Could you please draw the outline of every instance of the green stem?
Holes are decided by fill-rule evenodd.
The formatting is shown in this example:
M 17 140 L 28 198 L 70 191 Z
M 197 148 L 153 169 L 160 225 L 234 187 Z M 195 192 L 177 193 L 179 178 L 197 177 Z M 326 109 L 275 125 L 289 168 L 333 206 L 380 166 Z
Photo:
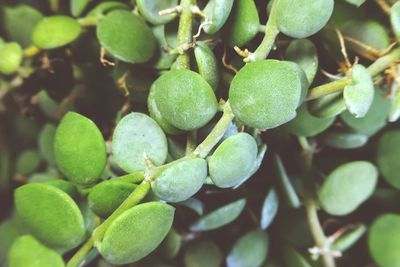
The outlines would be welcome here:
M 315 184 L 314 177 L 312 171 L 312 166 L 314 151 L 313 145 L 310 145 L 306 137 L 299 137 L 298 139 L 300 144 L 303 149 L 302 160 L 303 158 L 303 169 L 304 175 L 307 179 L 304 181 L 305 189 L 306 189 L 304 202 L 308 224 L 316 246 L 321 249 L 330 248 L 328 239 L 325 235 L 318 217 L 318 207 L 317 203 L 315 199 L 315 191 L 314 193 Z M 328 253 L 322 253 L 323 262 L 325 267 L 335 267 L 335 262 L 333 257 Z
M 67 267 L 76 267 L 81 265 L 85 258 L 87 254 L 93 246 L 103 238 L 105 232 L 113 221 L 124 212 L 129 209 L 138 204 L 148 193 L 150 189 L 150 181 L 144 180 L 128 197 L 104 222 L 95 229 L 91 237 L 87 241 L 76 253 L 70 260 L 67 265 Z
M 103 16 L 87 16 L 89 17 L 80 18 L 79 17 L 78 22 L 81 26 L 85 27 L 96 26 L 99 21 L 100 20 L 101 20 Z
M 137 172 L 136 172 L 129 174 L 118 177 L 112 178 L 113 181 L 120 181 L 130 183 L 140 183 L 145 179 L 144 174 L 144 173 L 139 171 Z
M 194 150 L 195 150 L 197 142 L 197 131 L 195 130 L 192 131 L 187 134 L 186 155 L 192 154 Z
M 255 52 L 250 54 L 250 55 L 243 60 L 246 62 L 251 62 L 266 59 L 274 45 L 276 38 L 279 33 L 279 31 L 276 22 L 276 15 L 275 8 L 277 1 L 274 1 L 271 11 L 270 15 L 266 24 L 264 33 L 265 33 L 264 37 L 261 43 L 255 51 Z
M 310 100 L 318 98 L 322 96 L 341 91 L 343 90 L 345 86 L 352 82 L 351 78 L 344 78 L 339 80 L 318 86 L 314 88 L 310 89 L 307 100 Z M 377 60 L 367 68 L 371 76 L 375 76 L 387 69 L 393 63 L 400 58 L 400 48 L 396 48 L 390 53 L 377 59 Z
M 182 10 L 179 23 L 177 40 L 178 38 L 178 47 L 183 47 L 188 44 L 192 43 L 192 24 L 193 14 L 191 8 L 193 6 L 196 4 L 196 0 L 181 0 L 180 6 L 182 7 Z M 190 56 L 184 51 L 177 57 L 177 69 L 190 69 Z
M 222 116 L 213 129 L 210 133 L 202 143 L 198 145 L 194 152 L 194 154 L 199 155 L 199 157 L 204 158 L 209 154 L 212 149 L 220 140 L 223 136 L 226 131 L 234 118 L 234 115 L 230 106 L 229 102 L 227 101 L 224 106 L 224 110 Z

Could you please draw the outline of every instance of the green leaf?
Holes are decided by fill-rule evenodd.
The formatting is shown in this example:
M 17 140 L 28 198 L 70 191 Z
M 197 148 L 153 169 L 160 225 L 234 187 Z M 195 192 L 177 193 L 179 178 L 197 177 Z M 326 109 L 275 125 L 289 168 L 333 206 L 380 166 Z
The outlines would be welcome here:
M 191 242 L 188 246 L 184 256 L 184 262 L 186 267 L 205 267 L 203 266 L 212 267 L 220 267 L 222 263 L 223 259 L 223 255 L 220 249 L 213 241 L 207 240 L 202 240 L 198 241 Z
M 308 108 L 307 103 L 304 103 L 298 110 L 297 116 L 291 121 L 287 125 L 289 132 L 297 136 L 303 136 L 305 137 L 314 136 L 324 131 L 332 125 L 335 120 L 335 116 L 323 118 L 317 117 L 310 113 Z
M 311 264 L 298 252 L 292 247 L 288 245 L 284 245 L 282 249 L 282 257 L 283 261 L 285 264 L 285 266 L 302 267 L 311 267 Z
M 296 63 L 274 60 L 262 60 L 247 64 L 236 74 L 231 83 L 229 91 L 229 98 L 232 109 L 238 120 L 251 127 L 268 129 L 277 127 L 293 119 L 296 115 L 296 110 L 301 100 L 303 92 L 303 85 L 300 73 L 300 69 Z M 268 84 L 268 90 L 265 89 Z
M 130 9 L 128 5 L 124 3 L 115 1 L 103 1 L 101 2 L 91 10 L 88 12 L 87 17 L 100 17 L 111 11 L 120 9 L 124 9 L 128 10 Z
M 20 221 L 16 216 L 13 216 L 1 222 L 0 227 L 0 265 L 1 263 L 3 265 L 6 261 L 7 255 L 9 252 L 9 250 L 13 243 L 16 238 L 25 233 L 25 230 Z
M 359 7 L 365 2 L 367 1 L 365 0 L 344 0 L 347 2 L 355 6 Z
M 390 18 L 392 29 L 394 33 L 398 40 L 399 40 L 400 36 L 400 2 L 397 1 L 391 8 L 390 17 Z
M 138 205 L 126 211 L 111 223 L 104 235 L 102 242 L 96 245 L 101 255 L 109 262 L 113 264 L 125 264 L 137 261 L 146 256 L 155 249 L 167 235 L 171 227 L 174 216 L 174 208 L 170 205 L 158 202 L 150 202 Z
M 383 90 L 379 90 L 375 92 L 374 99 L 370 108 L 366 115 L 362 118 L 356 118 L 347 111 L 341 114 L 341 119 L 349 126 L 358 133 L 369 135 L 369 136 L 374 134 L 386 125 L 386 120 L 390 111 L 390 99 L 385 98 Z
M 242 236 L 235 242 L 226 259 L 226 263 L 228 267 L 259 267 L 265 260 L 267 256 L 269 248 L 269 240 L 267 235 L 264 231 L 260 230 L 254 230 L 249 232 L 248 232 Z
M 392 97 L 391 102 L 391 107 L 388 120 L 389 122 L 393 122 L 397 121 L 400 117 L 400 92 L 396 92 L 394 96 Z
M 206 231 L 216 229 L 230 223 L 236 219 L 240 215 L 244 208 L 246 204 L 246 199 L 243 198 L 226 205 L 219 208 L 201 217 L 194 223 L 190 226 L 190 230 L 196 232 Z
M 207 81 L 198 74 L 189 70 L 173 70 L 167 72 L 158 78 L 152 85 L 151 90 L 154 95 L 155 103 L 164 119 L 173 126 L 182 130 L 188 131 L 200 128 L 204 126 L 213 118 L 217 111 L 217 101 L 214 93 Z
M 257 153 L 257 145 L 255 139 L 250 135 L 246 133 L 238 133 L 229 137 L 220 144 L 212 155 L 208 158 L 209 174 L 215 185 L 222 188 L 227 188 L 235 186 L 250 174 L 256 159 Z
M 379 170 L 383 177 L 389 184 L 398 189 L 400 189 L 400 181 L 399 177 L 400 167 L 399 161 L 400 145 L 400 130 L 393 130 L 387 132 L 383 134 L 379 141 L 378 145 L 377 154 L 377 162 Z
M 18 43 L 12 42 L 11 43 L 7 43 L 3 45 L 0 45 L 0 73 L 7 75 L 11 74 L 18 70 L 22 61 L 23 57 L 23 53 L 22 49 Z
M 286 51 L 286 58 L 290 61 L 296 62 L 302 69 L 306 75 L 309 84 L 312 83 L 317 72 L 319 63 L 317 52 L 317 50 L 315 46 L 310 40 L 306 39 L 298 39 L 300 40 L 295 40 L 290 43 Z
M 290 207 L 297 208 L 301 206 L 301 202 L 289 177 L 287 174 L 285 167 L 279 155 L 275 154 L 274 153 L 273 160 L 274 166 L 278 181 L 280 187 L 287 205 Z
M 77 246 L 82 240 L 85 234 L 84 221 L 81 213 L 78 207 L 68 194 L 53 186 L 40 183 L 35 183 L 22 186 L 16 189 L 14 197 L 16 209 L 19 216 L 23 222 L 35 237 L 44 243 L 52 247 L 59 249 L 68 250 Z
M 73 183 L 60 179 L 54 179 L 47 181 L 43 182 L 43 183 L 54 186 L 55 187 L 63 191 L 68 194 L 71 198 L 77 198 L 78 196 L 78 192 L 76 187 Z
M 152 189 L 156 196 L 161 199 L 168 202 L 180 202 L 188 199 L 198 192 L 201 188 L 207 176 L 207 162 L 203 159 L 198 158 L 194 159 L 186 159 L 182 161 L 172 163 L 172 165 L 166 168 L 152 183 Z
M 105 181 L 98 184 L 91 189 L 88 196 L 88 204 L 90 208 L 95 213 L 100 217 L 107 218 L 113 211 L 117 209 L 128 196 L 133 192 L 137 185 L 119 181 L 108 180 L 110 181 Z
M 36 171 L 41 163 L 42 160 L 40 155 L 39 154 L 36 150 L 27 150 L 22 153 L 22 155 L 21 153 L 17 159 L 16 168 L 17 173 L 22 175 L 25 176 L 29 175 Z
M 156 40 L 150 28 L 146 25 L 142 19 L 128 11 L 122 10 L 116 10 L 109 13 L 98 23 L 96 31 L 97 37 L 102 47 L 103 47 L 112 55 L 116 58 L 125 62 L 132 63 L 140 63 L 147 62 L 154 54 L 156 50 Z
M 230 47 L 238 46 L 240 47 L 245 45 L 249 42 L 255 37 L 258 32 L 260 23 L 257 8 L 254 0 L 235 0 L 233 4 L 232 12 L 230 13 L 229 18 L 224 29 L 224 40 Z
M 8 6 L 4 7 L 3 18 L 3 26 L 7 34 L 9 40 L 16 42 L 24 48 L 29 46 L 32 42 L 31 38 L 32 32 L 37 23 L 44 17 L 38 10 L 27 5 L 18 5 L 12 7 Z
M 362 224 L 359 224 L 361 225 L 357 225 L 354 229 L 352 229 L 341 236 L 332 244 L 332 250 L 341 251 L 345 251 L 351 248 L 356 242 L 360 240 L 367 230 L 366 226 Z
M 266 197 L 265 198 L 261 209 L 260 224 L 262 230 L 266 230 L 274 220 L 277 214 L 279 205 L 279 199 L 276 191 L 273 187 L 272 189 L 270 189 Z
M 58 15 L 54 16 L 46 17 L 39 21 L 35 27 L 32 33 L 32 38 L 33 44 L 42 49 L 52 49 L 64 46 L 72 42 L 79 37 L 82 30 L 80 24 L 74 19 L 67 16 Z
M 211 48 L 204 42 L 197 42 L 194 51 L 195 58 L 199 74 L 207 81 L 214 91 L 217 89 L 219 81 L 219 73 L 217 60 Z
M 41 156 L 46 160 L 49 165 L 55 165 L 53 146 L 54 142 L 54 139 L 56 131 L 56 127 L 52 124 L 49 123 L 44 125 L 39 134 L 38 145 Z
M 333 0 L 278 0 L 276 7 L 276 23 L 280 32 L 281 32 L 288 36 L 295 38 L 305 38 L 314 34 L 321 30 L 327 23 L 333 12 L 334 2 Z
M 89 119 L 75 112 L 68 112 L 61 121 L 56 132 L 54 144 L 54 152 L 57 165 L 63 174 L 72 181 L 79 184 L 89 184 L 94 182 L 99 178 L 105 168 L 106 160 L 106 152 L 104 139 L 100 131 L 94 123 Z
M 173 228 L 172 227 L 163 242 L 161 243 L 160 248 L 160 254 L 161 252 L 163 258 L 171 260 L 172 259 L 176 257 L 180 251 L 183 243 L 183 236 L 182 236 Z
M 367 144 L 367 143 L 369 139 L 367 135 L 363 134 L 354 133 L 348 132 L 343 132 L 335 130 L 322 135 L 321 139 L 324 144 L 331 147 L 339 149 L 354 149 L 362 147 Z
M 234 1 L 235 0 L 209 0 L 203 11 L 208 20 L 212 22 L 209 24 L 205 25 L 203 29 L 208 34 L 214 34 L 220 30 L 225 23 L 229 16 L 231 12 Z
M 318 192 L 318 197 L 322 207 L 328 214 L 340 216 L 347 215 L 355 210 L 372 195 L 377 183 L 378 173 L 374 165 L 366 161 L 355 161 L 346 163 L 338 167 L 327 176 Z
M 176 13 L 172 14 L 164 15 L 159 15 L 159 11 L 166 10 L 164 9 L 172 8 L 178 5 L 178 1 L 176 0 L 151 1 L 145 0 L 136 0 L 137 8 L 138 6 L 139 11 L 144 18 L 151 23 L 156 25 L 168 23 L 176 17 Z
M 80 16 L 85 9 L 88 5 L 90 2 L 90 0 L 71 0 L 70 2 L 70 6 L 71 14 L 75 17 L 76 17 Z
M 327 118 L 334 117 L 342 113 L 346 108 L 344 100 L 342 95 L 342 91 L 337 93 L 329 94 L 317 99 L 317 100 L 310 102 L 312 103 L 308 106 L 311 114 L 317 117 L 323 118 Z M 355 116 L 350 115 L 353 117 Z
M 364 54 L 368 54 L 370 48 L 366 47 L 376 48 L 375 49 L 383 51 L 389 47 L 391 42 L 389 35 L 385 26 L 376 21 L 372 20 L 366 20 L 354 19 L 344 24 L 341 30 L 343 34 L 359 42 L 363 43 L 363 47 L 353 42 L 346 42 L 346 46 L 351 49 L 362 55 Z
M 188 208 L 192 210 L 198 214 L 199 216 L 203 215 L 204 211 L 204 205 L 201 201 L 196 198 L 190 198 L 182 202 L 177 203 L 177 204 Z
M 379 266 L 386 267 L 396 267 L 400 265 L 400 255 L 398 252 L 400 248 L 400 215 L 391 213 L 387 213 L 378 217 L 372 224 L 369 230 L 368 237 L 368 244 L 369 250 L 374 260 Z
M 112 152 L 115 162 L 126 172 L 130 173 L 138 171 L 142 171 L 146 169 L 146 157 L 152 161 L 157 166 L 163 164 L 167 158 L 168 146 L 166 137 L 163 131 L 153 119 L 142 113 L 132 112 L 121 119 L 118 123 L 113 135 L 112 144 Z
M 28 262 L 30 267 L 61 267 L 65 266 L 62 257 L 55 251 L 45 246 L 40 243 L 32 236 L 28 235 L 24 235 L 16 239 L 11 248 L 9 253 L 8 258 L 9 267 L 26 267 Z
M 361 118 L 365 116 L 370 108 L 372 104 L 374 97 L 375 91 L 373 82 L 371 76 L 368 71 L 364 66 L 358 64 L 353 67 L 352 72 L 352 83 L 346 86 L 345 87 L 343 93 L 345 103 L 349 112 L 357 118 Z

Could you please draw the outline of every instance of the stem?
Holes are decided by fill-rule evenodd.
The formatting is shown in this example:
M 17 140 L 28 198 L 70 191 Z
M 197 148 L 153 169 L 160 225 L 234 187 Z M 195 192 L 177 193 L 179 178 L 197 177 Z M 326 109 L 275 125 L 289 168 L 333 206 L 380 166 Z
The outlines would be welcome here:
M 100 20 L 104 17 L 102 15 L 100 16 L 90 16 L 82 18 L 80 18 L 77 20 L 80 25 L 84 27 L 96 26 L 99 21 Z
M 350 78 L 345 78 L 318 86 L 314 88 L 310 89 L 308 96 L 306 100 L 310 100 L 318 98 L 322 96 L 343 90 L 344 87 L 349 84 L 353 80 Z M 377 59 L 377 60 L 367 68 L 372 77 L 377 75 L 386 69 L 397 60 L 400 58 L 400 48 L 396 48 L 390 53 Z
M 199 157 L 204 158 L 209 154 L 212 149 L 220 140 L 221 139 L 228 128 L 234 117 L 234 115 L 230 106 L 229 102 L 227 101 L 224 106 L 224 110 L 222 116 L 213 129 L 203 142 L 197 146 L 197 147 L 193 153 L 199 155 Z
M 144 174 L 143 172 L 135 172 L 130 174 L 129 174 L 118 177 L 113 178 L 110 180 L 116 181 L 120 181 L 130 183 L 139 183 L 143 181 L 145 179 Z
M 41 50 L 37 47 L 33 45 L 30 45 L 30 46 L 24 49 L 23 52 L 24 57 L 32 57 L 38 54 Z
M 193 14 L 191 8 L 196 2 L 196 0 L 181 0 L 180 6 L 182 7 L 182 12 L 180 17 L 177 40 L 178 38 L 178 47 L 183 47 L 186 45 L 191 43 L 192 39 L 192 24 Z M 178 56 L 177 61 L 177 69 L 190 69 L 190 58 L 186 51 L 182 51 L 182 53 Z
M 194 150 L 195 150 L 197 142 L 197 131 L 195 130 L 192 131 L 187 134 L 186 155 L 192 154 Z
M 70 260 L 67 264 L 67 267 L 76 267 L 81 265 L 85 258 L 87 254 L 93 246 L 103 238 L 105 232 L 113 221 L 124 212 L 129 209 L 138 204 L 148 193 L 150 189 L 150 181 L 144 180 L 128 197 L 104 222 L 95 229 L 91 237 L 87 241 L 75 254 Z
M 330 249 L 330 244 L 328 239 L 325 235 L 318 217 L 318 207 L 317 203 L 315 199 L 315 191 L 314 193 L 315 184 L 314 177 L 312 171 L 312 166 L 314 151 L 313 145 L 310 145 L 306 137 L 299 137 L 298 139 L 300 144 L 303 149 L 303 153 L 302 157 L 303 161 L 303 169 L 304 175 L 307 179 L 304 181 L 305 189 L 305 198 L 304 202 L 308 224 L 316 246 L 322 250 L 326 249 Z M 331 254 L 327 253 L 322 253 L 323 262 L 325 267 L 336 267 L 334 259 Z
M 266 58 L 270 52 L 275 42 L 276 38 L 279 33 L 279 31 L 277 27 L 276 20 L 275 16 L 276 16 L 275 8 L 277 1 L 274 1 L 269 18 L 265 27 L 265 34 L 263 40 L 254 53 L 251 54 L 243 60 L 246 62 L 251 62 L 259 60 L 262 60 Z

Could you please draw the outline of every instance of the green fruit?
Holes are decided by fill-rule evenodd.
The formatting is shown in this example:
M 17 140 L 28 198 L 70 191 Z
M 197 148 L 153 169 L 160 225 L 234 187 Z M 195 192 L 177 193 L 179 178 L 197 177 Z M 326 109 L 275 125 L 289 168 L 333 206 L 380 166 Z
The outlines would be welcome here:
M 116 10 L 109 13 L 98 23 L 96 31 L 97 37 L 102 47 L 103 47 L 112 55 L 116 58 L 125 62 L 132 63 L 142 63 L 148 61 L 154 54 L 156 50 L 156 40 L 150 28 L 144 23 L 142 19 L 128 11 L 122 10 Z
M 207 81 L 214 91 L 217 89 L 219 81 L 219 73 L 217 60 L 212 50 L 206 43 L 202 42 L 197 42 L 194 51 L 194 53 L 199 74 Z
M 168 148 L 166 136 L 156 122 L 148 116 L 142 113 L 132 112 L 121 119 L 117 125 L 114 132 L 112 142 L 112 152 L 115 162 L 126 172 L 130 173 L 138 171 L 142 171 L 146 169 L 146 157 L 152 161 L 157 166 L 163 164 L 166 160 Z
M 275 8 L 276 16 L 275 14 L 278 30 L 288 36 L 295 38 L 305 38 L 314 34 L 321 30 L 327 23 L 333 12 L 334 2 L 333 0 L 279 0 L 276 4 Z
M 51 185 L 47 185 L 42 183 L 32 183 L 17 188 L 14 196 L 16 209 L 19 216 L 23 222 L 33 235 L 45 244 L 58 249 L 68 250 L 73 248 L 80 244 L 85 234 L 84 221 L 81 213 L 78 207 L 68 194 L 57 188 Z
M 374 165 L 366 161 L 354 161 L 342 165 L 338 167 L 327 176 L 318 192 L 319 200 L 323 209 L 330 214 L 340 216 L 349 214 L 355 210 L 373 194 L 377 183 L 378 173 Z
M 23 58 L 23 53 L 22 49 L 18 43 L 12 42 L 13 43 L 0 44 L 0 73 L 7 75 L 14 73 L 19 68 Z
M 94 123 L 89 119 L 75 112 L 68 112 L 61 121 L 56 131 L 54 146 L 54 154 L 57 165 L 63 174 L 72 181 L 79 184 L 90 184 L 94 182 L 99 178 L 105 168 L 106 160 L 106 152 L 104 139 L 100 131 Z
M 46 17 L 39 21 L 33 30 L 32 35 L 32 40 L 33 44 L 42 49 L 52 49 L 64 46 L 72 42 L 79 37 L 82 30 L 80 24 L 74 19 L 70 17 L 58 15 L 54 16 Z
M 174 163 L 163 171 L 152 183 L 152 189 L 156 196 L 161 199 L 168 202 L 178 202 L 186 200 L 194 195 L 200 190 L 207 176 L 207 162 L 203 159 L 198 158 L 196 159 L 186 159 L 182 161 Z
M 97 245 L 100 253 L 107 261 L 113 264 L 125 264 L 137 261 L 146 256 L 158 246 L 168 233 L 172 224 L 174 216 L 174 208 L 170 205 L 158 202 L 150 202 L 135 206 L 122 214 L 111 223 L 104 235 L 102 242 Z
M 28 262 L 30 267 L 61 267 L 65 266 L 62 257 L 55 251 L 45 246 L 40 243 L 32 236 L 28 235 L 24 235 L 16 239 L 11 248 L 9 252 L 8 259 L 9 267 L 26 267 Z
M 119 181 L 109 180 L 111 181 L 105 181 L 98 184 L 91 189 L 88 196 L 88 203 L 91 210 L 97 215 L 101 217 L 106 218 L 115 210 L 119 207 L 122 203 L 135 189 L 137 185 Z
M 217 111 L 217 101 L 213 91 L 209 84 L 198 74 L 189 70 L 172 70 L 164 74 L 153 83 L 151 90 L 154 94 L 155 103 L 164 119 L 173 126 L 179 129 L 188 131 L 200 128 L 207 124 L 214 116 Z
M 209 174 L 215 185 L 222 188 L 232 187 L 240 183 L 243 179 L 247 177 L 251 171 L 257 156 L 257 146 L 256 142 L 252 136 L 246 133 L 238 133 L 229 137 L 220 144 L 212 155 L 208 158 Z
M 303 93 L 303 84 L 298 65 L 292 62 L 273 60 L 262 60 L 246 64 L 236 75 L 232 81 L 229 91 L 229 97 L 231 106 L 234 113 L 238 120 L 239 120 L 249 127 L 268 129 L 277 127 L 293 119 L 296 115 L 296 111 Z

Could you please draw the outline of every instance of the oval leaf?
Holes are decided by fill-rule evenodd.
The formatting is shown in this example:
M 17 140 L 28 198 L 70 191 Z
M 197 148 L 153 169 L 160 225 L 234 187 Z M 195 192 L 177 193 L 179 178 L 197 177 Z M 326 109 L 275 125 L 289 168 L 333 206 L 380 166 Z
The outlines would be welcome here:
M 126 172 L 130 173 L 138 171 L 142 171 L 146 169 L 146 157 L 152 161 L 157 166 L 163 164 L 167 158 L 168 146 L 166 136 L 156 122 L 148 116 L 142 113 L 132 112 L 121 119 L 117 125 L 113 135 L 112 144 L 112 151 L 115 162 Z
M 341 216 L 349 214 L 355 210 L 366 200 L 371 196 L 375 188 L 377 182 L 378 174 L 377 170 L 374 165 L 366 161 L 356 161 L 344 164 L 338 167 L 332 172 L 329 175 L 324 181 L 318 192 L 318 196 L 322 207 L 328 214 Z
M 240 199 L 236 201 L 221 207 L 209 213 L 198 219 L 195 223 L 190 226 L 190 230 L 195 232 L 206 231 L 218 228 L 229 223 L 233 221 L 240 215 L 244 208 L 246 204 L 246 199 Z
M 109 262 L 113 264 L 125 264 L 134 262 L 146 256 L 155 249 L 167 235 L 171 227 L 174 216 L 174 208 L 170 205 L 158 202 L 150 202 L 138 205 L 126 211 L 111 223 L 104 235 L 102 242 L 97 244 L 100 254 Z
M 61 121 L 56 131 L 54 146 L 54 152 L 56 163 L 63 174 L 72 181 L 79 184 L 89 184 L 94 182 L 99 178 L 105 168 L 106 160 L 106 152 L 105 143 L 102 134 L 94 123 L 89 119 L 75 112 L 68 112 Z
M 18 214 L 24 223 L 32 233 L 36 237 L 41 241 L 50 246 L 60 249 L 68 250 L 77 246 L 82 240 L 85 234 L 84 221 L 81 213 L 78 207 L 68 194 L 57 188 L 51 185 L 39 183 L 35 183 L 22 186 L 16 189 L 14 197 L 16 209 Z

